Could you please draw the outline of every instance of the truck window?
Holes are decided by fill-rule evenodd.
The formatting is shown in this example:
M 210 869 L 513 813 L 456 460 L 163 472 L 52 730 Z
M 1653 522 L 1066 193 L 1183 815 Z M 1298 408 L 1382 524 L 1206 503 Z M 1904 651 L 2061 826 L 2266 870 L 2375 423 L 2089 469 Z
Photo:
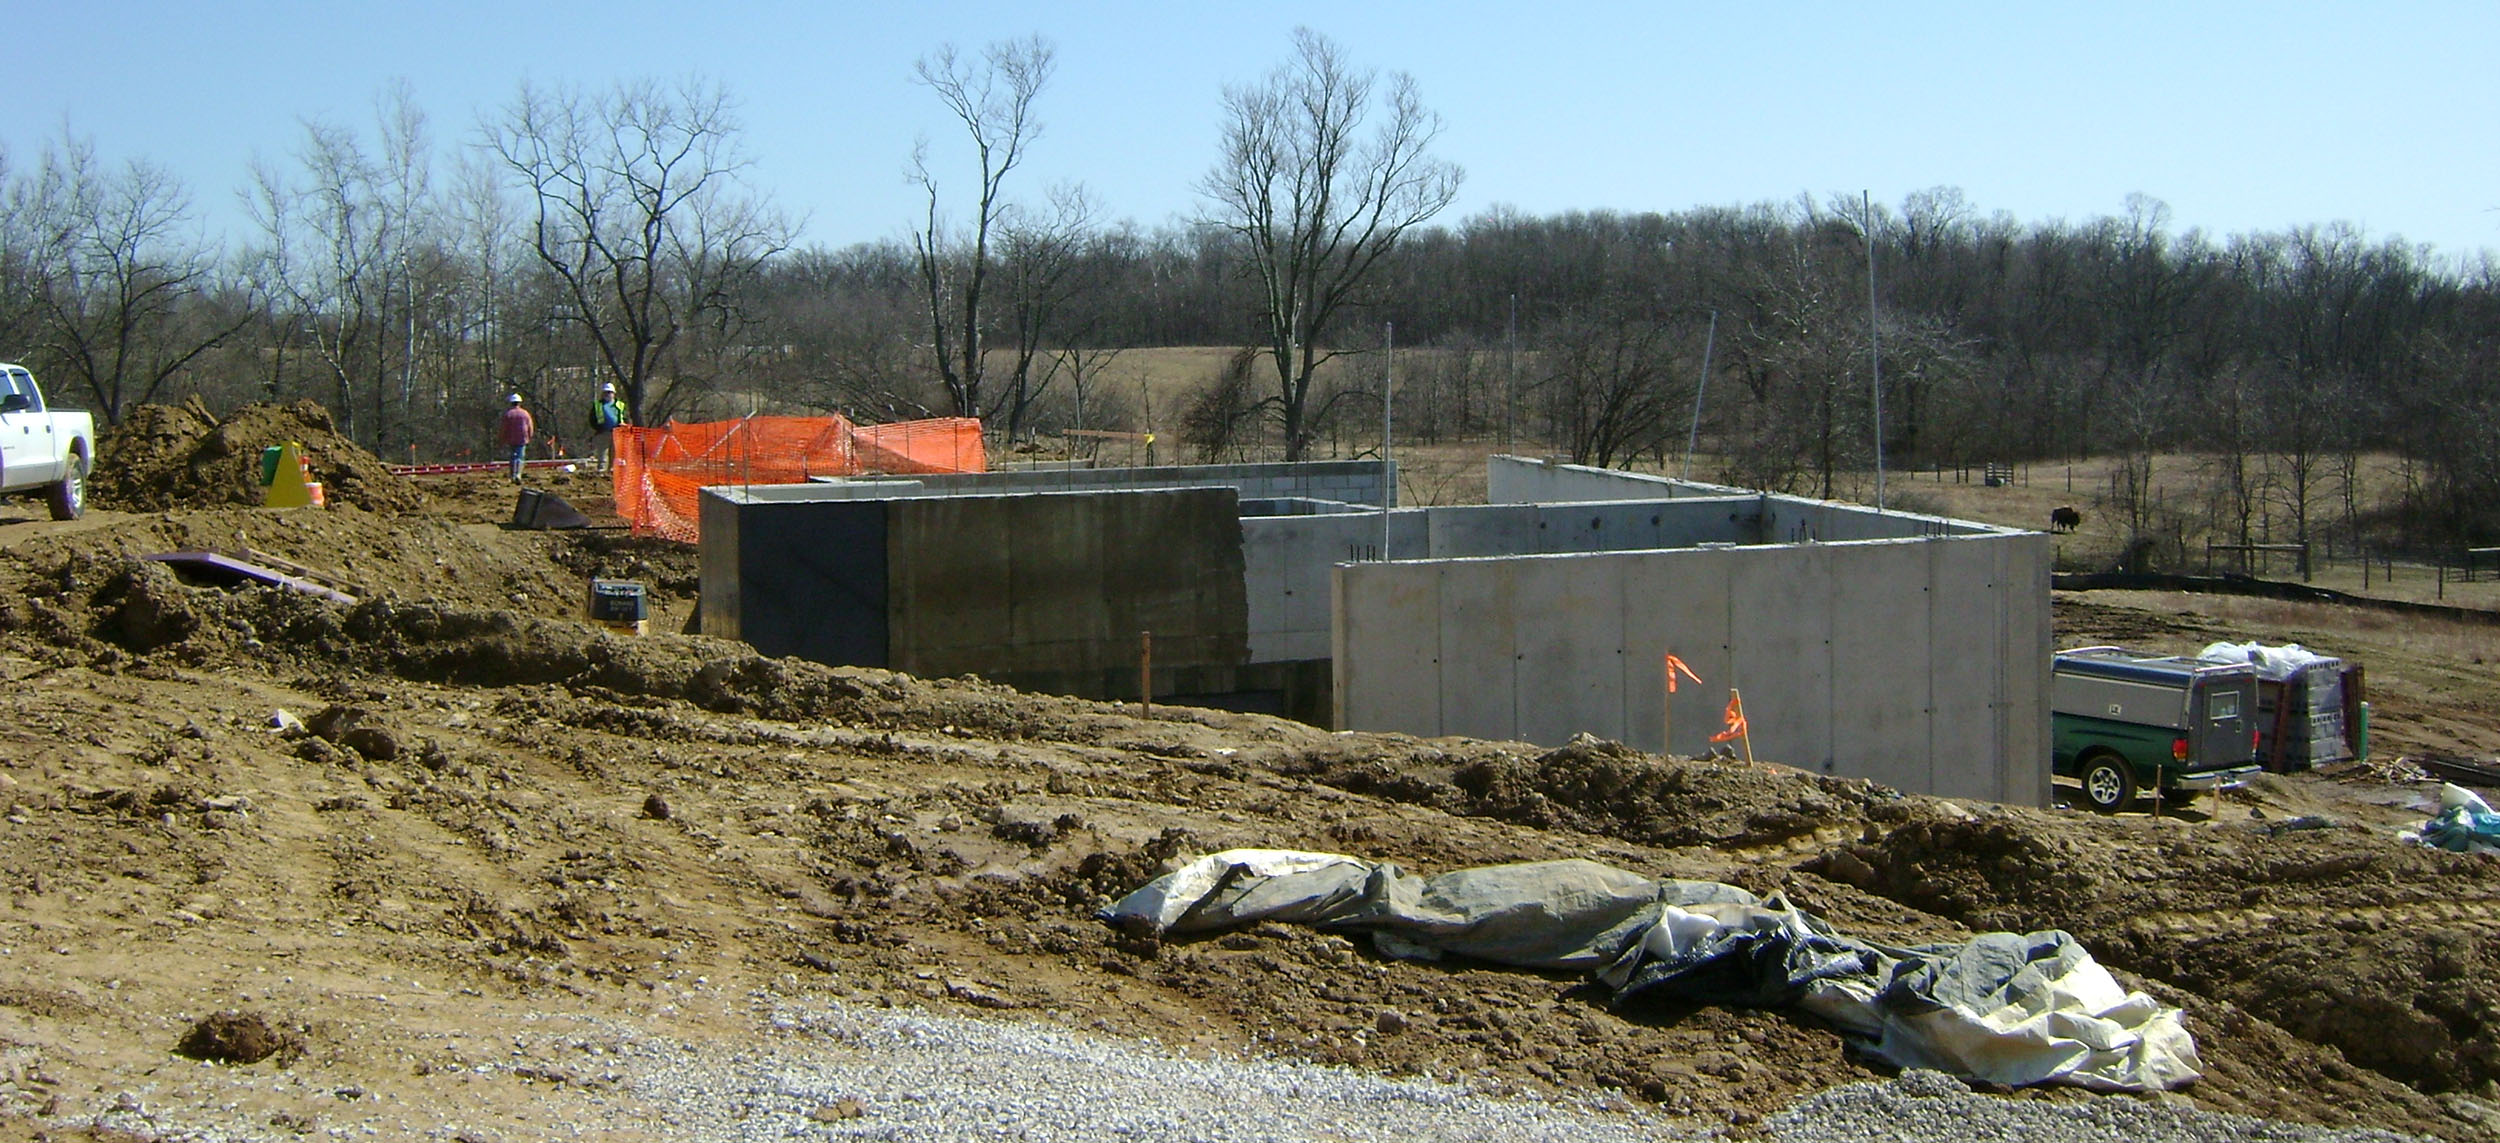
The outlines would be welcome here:
M 2240 713 L 2240 695 L 2236 692 L 2216 692 L 2208 695 L 2208 713 L 2210 721 L 2218 721 L 2237 718 Z

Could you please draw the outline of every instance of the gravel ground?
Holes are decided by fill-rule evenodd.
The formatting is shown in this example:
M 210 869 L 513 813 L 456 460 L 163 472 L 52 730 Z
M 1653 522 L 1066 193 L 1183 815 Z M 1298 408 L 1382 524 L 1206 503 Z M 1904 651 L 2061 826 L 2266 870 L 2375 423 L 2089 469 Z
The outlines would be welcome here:
M 758 1034 L 743 1048 L 656 1038 L 630 1023 L 583 1017 L 513 1039 L 515 1060 L 575 1059 L 541 1111 L 561 1133 L 714 1141 L 783 1139 L 982 1140 L 1395 1141 L 1569 1141 L 1581 1143 L 1714 1139 L 1726 1125 L 1674 1121 L 1607 1093 L 1572 1102 L 1490 1096 L 1451 1085 L 1285 1062 L 1180 1056 L 1154 1043 L 1105 1040 L 1036 1026 L 837 1005 L 800 1007 L 784 997 L 758 997 Z M 1977 1095 L 1942 1072 L 1913 1071 L 1891 1080 L 1832 1089 L 1741 1131 L 1742 1137 L 1785 1143 L 2000 1140 L 2150 1143 L 2388 1141 L 2406 1138 L 2376 1130 L 2328 1130 L 2208 1113 L 2158 1100 L 2114 1096 L 2071 1105 Z M 53 1125 L 119 1129 L 141 1139 L 206 1143 L 271 1137 L 270 1119 L 238 1120 L 233 1101 L 170 1099 L 159 1085 L 142 1085 L 98 1109 L 37 1117 Z M 392 1113 L 386 1093 L 370 1093 L 376 1114 L 291 1123 L 297 1135 L 477 1140 L 497 1134 Z M 240 1080 L 242 1086 L 272 1092 L 313 1080 L 281 1073 Z M 541 1080 L 557 1073 L 541 1063 L 479 1066 Z
M 1267 1141 L 1647 1141 L 1712 1138 L 1712 1125 L 1673 1122 L 1606 1095 L 1575 1104 L 1481 1095 L 1458 1087 L 1298 1064 L 1177 1056 L 1153 1044 L 1106 1041 L 1019 1024 L 839 1009 L 805 1013 L 785 1007 L 772 1014 L 773 1042 L 726 1060 L 655 1049 L 633 1092 L 674 1111 L 667 1119 L 690 1139 L 735 1140 L 802 1136 L 929 1141 L 965 1139 Z M 2148 1143 L 2260 1140 L 2278 1143 L 2393 1141 L 2404 1137 L 2373 1130 L 2331 1130 L 2219 1115 L 2143 1099 L 2113 1096 L 2078 1105 L 2014 1101 L 1977 1094 L 1942 1072 L 1911 1072 L 1893 1080 L 1834 1089 L 1764 1122 L 1769 1138 L 1784 1143 L 1902 1140 L 2126 1141 Z
M 2332 1129 L 2276 1123 L 2242 1116 L 2220 1115 L 2146 1099 L 2112 1096 L 2073 1105 L 1999 1099 L 1975 1094 L 1953 1077 L 1936 1071 L 1910 1071 L 1888 1082 L 1858 1084 L 1832 1089 L 1766 1121 L 1767 1138 L 1778 1143 L 1810 1143 L 2017 1140 L 2057 1143 L 2100 1141 L 2111 1143 L 2213 1143 L 2226 1140 L 2262 1143 L 2391 1143 L 2408 1137 L 2370 1129 Z

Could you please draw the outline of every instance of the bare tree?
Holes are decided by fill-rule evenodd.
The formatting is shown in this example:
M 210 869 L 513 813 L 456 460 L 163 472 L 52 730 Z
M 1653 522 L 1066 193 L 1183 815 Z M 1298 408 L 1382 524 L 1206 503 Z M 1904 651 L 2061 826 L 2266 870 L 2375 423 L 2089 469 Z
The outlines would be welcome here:
M 1277 390 L 1265 400 L 1283 426 L 1286 460 L 1301 460 L 1328 408 L 1309 408 L 1314 373 L 1336 353 L 1322 346 L 1338 317 L 1362 299 L 1362 290 L 1403 236 L 1451 204 L 1463 179 L 1462 169 L 1429 154 L 1442 126 L 1438 115 L 1423 107 L 1412 77 L 1396 72 L 1381 91 L 1373 72 L 1354 70 L 1334 43 L 1309 28 L 1295 30 L 1293 57 L 1259 84 L 1225 89 L 1222 157 L 1199 185 L 1211 205 L 1210 221 L 1237 236 L 1261 291 L 1258 306 Z
M 225 313 L 209 303 L 216 261 L 203 239 L 192 232 L 188 192 L 169 171 L 137 159 L 109 171 L 98 161 L 92 142 L 66 133 L 57 148 L 48 147 L 31 178 L 12 185 L 5 208 L 16 237 L 8 253 L 22 284 L 37 365 L 66 379 L 63 389 L 84 389 L 106 421 L 117 424 L 128 405 L 151 401 L 174 375 L 249 323 L 250 312 Z
M 297 155 L 305 181 L 292 184 L 276 167 L 255 161 L 249 204 L 263 230 L 264 245 L 251 256 L 254 276 L 273 297 L 272 314 L 281 348 L 300 340 L 314 352 L 331 389 L 328 403 L 342 431 L 374 445 L 380 442 L 357 418 L 359 383 L 369 377 L 380 400 L 388 214 L 376 197 L 378 169 L 350 132 L 334 125 L 306 121 L 302 146 Z
M 788 221 L 739 186 L 747 161 L 738 148 L 739 126 L 730 97 L 719 87 L 691 78 L 673 89 L 648 80 L 626 83 L 595 97 L 575 90 L 547 91 L 525 84 L 499 118 L 484 124 L 485 145 L 528 196 L 530 213 L 522 226 L 539 264 L 556 282 L 563 309 L 560 319 L 577 325 L 592 345 L 600 378 L 616 384 L 638 422 L 667 415 L 681 399 L 680 385 L 704 380 L 669 368 L 688 334 L 733 339 L 743 330 L 742 291 L 791 239 Z
M 930 167 L 926 139 L 915 148 L 909 177 L 925 191 L 926 211 L 922 228 L 913 236 L 939 375 L 958 416 L 979 417 L 992 410 L 985 405 L 984 291 L 992 266 L 991 244 L 1013 210 L 1003 195 L 1007 177 L 1022 161 L 1041 125 L 1032 118 L 1032 106 L 1054 68 L 1054 48 L 1038 35 L 990 44 L 977 66 L 948 45 L 915 63 L 915 79 L 935 92 L 972 141 L 978 173 L 968 235 L 952 235 L 941 209 L 940 180 Z
M 1027 431 L 1035 408 L 1058 377 L 1064 356 L 1048 350 L 1084 337 L 1087 320 L 1067 321 L 1069 303 L 1095 284 L 1092 238 L 1098 206 L 1082 186 L 1065 186 L 1052 191 L 1052 209 L 1046 217 L 1012 219 L 1002 233 L 1000 268 L 1012 355 L 1008 385 L 987 410 L 989 420 L 1003 407 L 1010 440 Z
M 1554 437 L 1567 448 L 1573 462 L 1607 467 L 1658 445 L 1674 412 L 1689 403 L 1689 385 L 1671 384 L 1678 349 L 1665 325 L 1631 299 L 1617 298 L 1565 316 L 1544 331 L 1545 357 L 1553 371 L 1542 385 Z

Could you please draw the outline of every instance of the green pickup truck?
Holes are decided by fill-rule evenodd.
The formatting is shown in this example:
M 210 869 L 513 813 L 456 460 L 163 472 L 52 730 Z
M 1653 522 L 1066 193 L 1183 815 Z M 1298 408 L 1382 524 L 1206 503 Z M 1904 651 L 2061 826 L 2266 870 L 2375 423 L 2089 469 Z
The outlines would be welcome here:
M 2252 665 L 2178 656 L 2153 656 L 2104 645 L 2057 652 L 2052 671 L 2053 773 L 2079 782 L 2084 803 L 2105 814 L 2128 808 L 2140 793 L 2178 798 L 2241 785 L 2260 770 L 2257 752 L 2258 674 Z

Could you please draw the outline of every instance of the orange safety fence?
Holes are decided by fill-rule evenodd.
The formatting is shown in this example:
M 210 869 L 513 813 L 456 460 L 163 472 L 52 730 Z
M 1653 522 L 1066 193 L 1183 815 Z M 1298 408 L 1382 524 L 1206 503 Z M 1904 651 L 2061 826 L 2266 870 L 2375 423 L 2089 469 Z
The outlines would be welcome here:
M 737 420 L 614 430 L 615 460 L 611 475 L 617 511 L 638 534 L 654 534 L 688 543 L 698 540 L 699 492 L 704 486 L 794 484 L 820 476 L 986 472 L 986 455 L 978 419 L 942 418 L 859 427 L 843 417 L 754 416 Z

